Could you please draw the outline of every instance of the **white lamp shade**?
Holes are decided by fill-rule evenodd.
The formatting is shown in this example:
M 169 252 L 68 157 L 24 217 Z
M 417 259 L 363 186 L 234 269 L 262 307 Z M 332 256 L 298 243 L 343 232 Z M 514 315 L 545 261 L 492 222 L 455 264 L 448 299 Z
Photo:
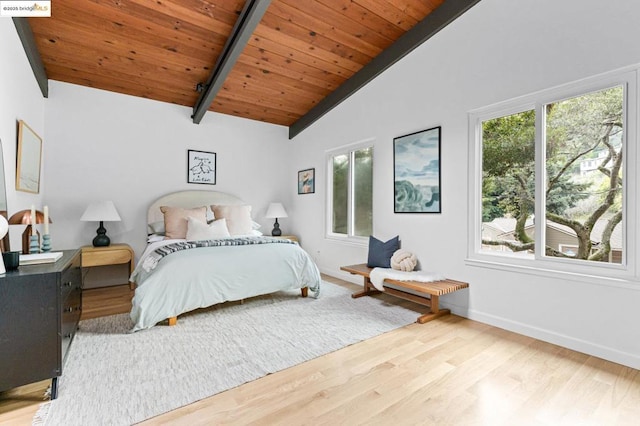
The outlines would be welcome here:
M 101 201 L 99 202 L 95 202 L 90 204 L 85 211 L 80 220 L 83 221 L 122 221 L 113 202 L 111 201 Z
M 281 218 L 288 217 L 288 216 L 282 204 L 280 203 L 270 203 L 265 217 L 268 218 Z

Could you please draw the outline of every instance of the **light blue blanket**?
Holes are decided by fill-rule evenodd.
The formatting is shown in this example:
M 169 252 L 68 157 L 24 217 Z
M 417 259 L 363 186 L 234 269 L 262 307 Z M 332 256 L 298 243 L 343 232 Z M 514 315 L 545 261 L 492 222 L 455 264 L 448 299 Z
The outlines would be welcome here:
M 143 266 L 148 255 L 161 246 L 176 243 L 176 240 L 168 240 L 149 247 L 139 262 L 131 277 L 131 281 L 138 285 L 132 303 L 131 317 L 134 323 L 133 331 L 149 328 L 163 320 L 187 312 L 227 301 L 235 301 L 283 290 L 292 290 L 308 287 L 313 297 L 317 297 L 319 293 L 321 278 L 317 267 L 308 254 L 297 244 L 256 244 L 189 248 L 170 253 L 158 260 L 156 267 L 146 270 Z

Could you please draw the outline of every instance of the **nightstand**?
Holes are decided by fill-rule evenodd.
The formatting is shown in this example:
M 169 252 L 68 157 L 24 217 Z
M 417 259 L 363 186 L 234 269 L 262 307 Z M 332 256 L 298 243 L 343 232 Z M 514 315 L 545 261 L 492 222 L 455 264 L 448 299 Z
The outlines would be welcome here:
M 128 264 L 129 276 L 133 273 L 134 267 L 134 250 L 127 244 L 112 244 L 106 247 L 83 246 L 81 249 L 82 253 L 82 268 L 88 268 L 100 266 L 108 266 L 124 264 Z M 133 290 L 134 287 L 133 283 L 129 283 L 131 289 Z
M 298 237 L 294 235 L 282 235 L 278 238 L 290 239 L 289 240 L 299 243 Z

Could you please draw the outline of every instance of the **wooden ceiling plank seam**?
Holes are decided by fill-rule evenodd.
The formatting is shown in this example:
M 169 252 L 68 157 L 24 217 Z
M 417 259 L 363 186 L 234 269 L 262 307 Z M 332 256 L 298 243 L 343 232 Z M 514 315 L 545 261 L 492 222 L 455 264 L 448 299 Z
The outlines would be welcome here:
M 48 98 L 48 78 L 44 64 L 39 53 L 33 32 L 27 18 L 21 17 L 14 17 L 12 19 L 18 35 L 37 83 L 44 98 Z
M 131 96 L 135 96 L 188 107 L 193 103 L 194 96 L 189 96 L 181 94 L 167 92 L 151 86 L 143 87 L 137 84 L 120 80 L 116 82 L 112 80 L 105 81 L 101 81 L 100 84 L 96 84 L 96 78 L 87 79 L 86 76 L 93 77 L 92 73 L 84 71 L 79 75 L 77 70 L 70 69 L 63 66 L 53 65 L 57 74 L 63 76 L 65 80 L 51 79 L 73 84 L 80 84 L 87 87 L 119 93 Z
M 391 39 L 382 34 L 367 27 L 360 22 L 354 20 L 318 1 L 312 1 L 304 5 L 304 10 L 302 12 L 312 17 L 322 17 L 322 21 L 330 22 L 332 27 L 335 27 L 337 31 L 344 32 L 357 39 L 369 46 L 373 46 L 377 49 L 382 50 L 393 43 L 394 39 Z M 300 4 L 297 0 L 280 0 L 279 4 L 285 5 L 290 8 L 294 8 Z M 351 28 L 350 32 L 340 30 L 340 28 Z
M 410 16 L 400 9 L 384 0 L 353 0 L 353 1 L 396 26 L 400 28 L 404 31 L 408 31 L 420 21 Z
M 204 38 L 199 34 L 188 35 L 183 32 L 170 30 L 157 24 L 133 15 L 120 14 L 112 19 L 105 18 L 105 6 L 88 2 L 83 8 L 81 12 L 76 9 L 65 6 L 63 2 L 56 6 L 56 21 L 69 23 L 75 25 L 81 23 L 94 29 L 99 30 L 122 37 L 133 38 L 137 40 L 143 40 L 147 44 L 165 48 L 177 42 L 177 49 L 184 52 L 192 51 L 191 55 L 200 55 L 205 54 L 217 56 L 224 45 L 227 36 L 210 31 Z M 156 40 L 161 41 L 163 45 L 156 44 Z M 44 23 L 39 27 L 46 27 L 48 23 Z
M 135 58 L 145 58 L 151 62 L 160 63 L 167 63 L 185 70 L 185 68 L 198 69 L 204 69 L 210 67 L 210 62 L 207 62 L 205 58 L 191 56 L 171 50 L 149 45 L 125 38 L 116 38 L 109 40 L 100 39 L 100 43 L 95 42 L 95 46 L 103 49 L 110 54 L 122 56 L 123 50 L 129 53 L 135 51 Z M 35 34 L 43 41 L 48 41 L 55 40 L 56 48 L 64 48 L 64 43 L 73 43 L 78 44 L 84 42 L 76 40 L 96 40 L 89 27 L 85 27 L 79 24 L 73 26 L 65 22 L 59 22 L 57 25 L 57 32 L 51 33 L 42 31 Z
M 269 61 L 263 60 L 260 58 L 255 58 L 246 53 L 246 48 L 244 53 L 239 57 L 238 62 L 258 68 L 263 73 L 274 74 L 296 80 L 321 89 L 332 91 L 340 84 L 333 84 L 329 82 L 309 76 L 290 68 L 279 66 Z
M 237 74 L 242 74 L 248 79 L 254 82 L 271 81 L 279 91 L 284 90 L 293 90 L 292 94 L 305 96 L 311 92 L 316 98 L 317 95 L 324 96 L 328 95 L 331 91 L 328 89 L 309 84 L 305 82 L 282 75 L 274 73 L 265 73 L 256 67 L 238 61 L 234 70 Z
M 362 65 L 366 64 L 383 50 L 370 45 L 347 33 L 339 33 L 334 27 L 308 15 L 304 14 L 302 10 L 293 8 L 286 10 L 287 5 L 273 3 L 261 24 L 279 28 L 280 31 L 298 39 L 304 41 L 317 48 L 329 51 L 354 61 Z
M 288 114 L 294 114 L 300 117 L 300 110 L 308 110 L 310 107 L 310 102 L 302 102 L 298 100 L 294 103 L 284 103 L 280 101 L 275 97 L 269 97 L 265 95 L 265 93 L 259 90 L 257 91 L 250 88 L 246 88 L 242 90 L 238 90 L 225 84 L 217 96 L 224 96 L 229 99 L 234 99 L 249 103 L 252 102 L 258 105 L 285 112 Z
M 260 25 L 256 30 L 254 35 L 261 37 L 270 39 L 277 44 L 281 44 L 291 49 L 308 55 L 326 63 L 342 68 L 352 73 L 357 72 L 363 65 L 334 53 L 329 51 L 318 49 L 310 49 L 309 44 L 290 36 L 270 27 Z
M 151 2 L 148 0 L 128 0 L 128 4 L 134 4 L 140 7 L 145 8 L 152 13 L 158 13 L 166 16 L 168 22 L 173 21 L 175 24 L 177 20 L 181 24 L 185 22 L 208 31 L 217 31 L 221 34 L 230 33 L 237 18 L 237 13 L 221 9 L 221 13 L 214 17 L 208 16 L 181 5 L 180 2 L 172 1 L 155 1 Z M 153 9 L 148 6 L 153 4 Z
M 132 73 L 129 66 L 124 62 L 116 65 L 105 63 L 97 64 L 91 60 L 81 60 L 77 59 L 71 63 L 64 55 L 58 54 L 52 56 L 46 54 L 41 57 L 47 62 L 47 70 L 51 79 L 58 79 L 56 74 L 53 72 L 52 65 L 64 66 L 70 69 L 81 69 L 90 72 L 95 76 L 97 80 L 106 80 L 111 79 L 128 81 L 129 80 L 138 84 L 149 84 L 159 88 L 163 87 L 179 93 L 194 93 L 194 89 L 187 89 L 186 82 L 183 76 L 164 70 L 162 76 L 150 67 L 141 71 L 139 63 L 135 73 Z M 170 75 L 174 74 L 178 77 L 182 77 L 183 82 L 176 78 L 166 78 L 168 73 Z M 89 55 L 83 55 L 84 58 Z
M 319 85 L 330 85 L 334 88 L 346 81 L 346 77 L 339 75 L 308 65 L 296 60 L 287 57 L 272 51 L 268 52 L 253 45 L 249 44 L 242 55 L 250 58 L 255 61 L 265 62 L 275 66 L 279 69 L 285 69 L 299 74 L 307 78 L 317 81 Z
M 355 72 L 337 65 L 331 62 L 327 62 L 309 54 L 308 52 L 290 48 L 270 39 L 269 37 L 254 33 L 249 45 L 261 51 L 272 52 L 288 59 L 317 69 L 320 71 L 324 71 L 346 79 L 347 79 Z
M 403 30 L 358 4 L 350 0 L 315 0 L 331 8 L 339 7 L 339 12 L 373 31 L 376 31 L 393 41 L 397 40 L 404 32 Z
M 404 13 L 419 21 L 423 19 L 439 5 L 434 6 L 427 1 L 421 0 L 385 0 L 389 3 L 394 7 L 400 10 Z M 439 0 L 440 4 L 443 0 Z
M 334 91 L 292 125 L 289 129 L 289 138 L 292 139 L 301 132 L 349 97 L 399 60 L 432 37 L 480 1 L 481 0 L 447 0 L 430 14 L 402 36 L 390 47 L 384 51 L 361 70 Z
M 301 116 L 298 114 L 290 114 L 267 108 L 256 107 L 255 103 L 249 102 L 250 103 L 226 98 L 222 92 L 216 97 L 209 111 L 240 116 L 249 119 L 269 122 L 275 124 L 288 126 Z
M 233 29 L 227 44 L 220 55 L 203 92 L 194 107 L 194 111 L 192 117 L 194 123 L 198 125 L 235 64 L 238 57 L 251 37 L 255 29 L 264 15 L 269 5 L 271 0 L 248 0 Z

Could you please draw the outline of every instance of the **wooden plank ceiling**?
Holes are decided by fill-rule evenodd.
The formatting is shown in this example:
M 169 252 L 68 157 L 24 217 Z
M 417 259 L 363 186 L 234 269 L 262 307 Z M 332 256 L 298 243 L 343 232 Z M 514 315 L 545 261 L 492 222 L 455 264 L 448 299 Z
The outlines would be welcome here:
M 48 78 L 71 83 L 192 107 L 196 104 L 199 94 L 196 90 L 198 83 L 206 83 L 245 4 L 244 0 L 56 0 L 52 5 L 52 18 L 28 18 Z M 272 0 L 208 110 L 286 126 L 290 126 L 412 28 L 440 6 L 446 0 Z

